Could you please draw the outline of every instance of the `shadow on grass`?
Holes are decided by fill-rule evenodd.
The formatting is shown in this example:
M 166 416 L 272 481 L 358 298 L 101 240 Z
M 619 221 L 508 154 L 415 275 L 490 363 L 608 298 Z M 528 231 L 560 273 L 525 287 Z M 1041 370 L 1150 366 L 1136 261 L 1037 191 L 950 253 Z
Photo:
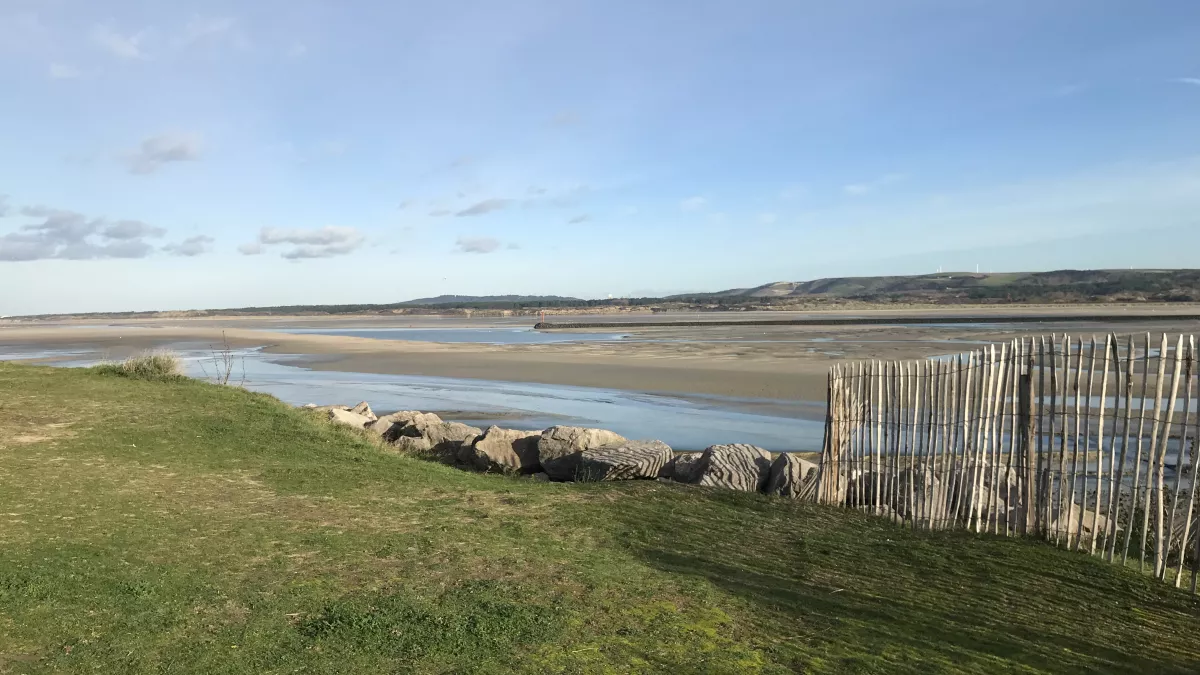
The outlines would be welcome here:
M 1063 552 L 1041 543 L 959 533 L 914 532 L 863 514 L 742 495 L 699 494 L 662 495 L 687 502 L 668 519 L 652 518 L 655 509 L 635 502 L 618 511 L 629 549 L 649 565 L 672 574 L 701 578 L 745 603 L 747 627 L 762 636 L 763 646 L 776 661 L 805 671 L 924 672 L 931 670 L 994 672 L 1010 670 L 1193 673 L 1200 671 L 1200 654 L 1194 638 L 1200 630 L 1200 605 L 1188 594 L 1084 555 Z

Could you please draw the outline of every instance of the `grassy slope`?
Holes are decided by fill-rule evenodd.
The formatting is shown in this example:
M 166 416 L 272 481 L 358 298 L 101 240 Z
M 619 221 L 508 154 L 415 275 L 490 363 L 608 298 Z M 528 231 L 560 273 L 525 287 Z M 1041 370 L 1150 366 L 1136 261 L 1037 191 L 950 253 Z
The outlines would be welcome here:
M 864 515 L 762 497 L 651 483 L 591 485 L 548 484 L 471 474 L 382 452 L 363 439 L 264 396 L 197 383 L 136 381 L 89 372 L 0 364 L 0 672 L 549 672 L 845 672 L 1016 671 L 1195 672 L 1200 666 L 1200 605 L 1188 595 L 1133 573 L 1045 546 L 990 537 L 913 533 Z

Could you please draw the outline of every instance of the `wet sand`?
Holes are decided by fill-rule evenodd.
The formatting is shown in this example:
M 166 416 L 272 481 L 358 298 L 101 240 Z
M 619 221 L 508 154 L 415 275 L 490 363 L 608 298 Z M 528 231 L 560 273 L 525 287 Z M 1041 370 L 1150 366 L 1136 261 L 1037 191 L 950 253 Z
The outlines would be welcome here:
M 937 325 L 648 327 L 622 330 L 629 339 L 551 344 L 517 344 L 437 343 L 344 336 L 281 333 L 281 328 L 414 327 L 529 327 L 530 318 L 371 317 L 288 317 L 108 322 L 105 326 L 76 322 L 0 325 L 0 350 L 73 349 L 117 360 L 140 350 L 185 345 L 193 348 L 220 344 L 223 331 L 233 347 L 264 347 L 267 353 L 297 355 L 290 363 L 318 370 L 464 378 L 608 388 L 617 390 L 824 402 L 827 368 L 840 361 L 909 359 L 957 353 L 975 348 L 984 343 L 1052 332 L 1091 336 L 1114 330 L 1120 334 L 1200 332 L 1200 322 L 1180 318 L 1142 323 L 1108 323 Z M 1196 313 L 1196 306 L 1168 308 L 1175 313 Z M 1012 307 L 999 307 L 993 313 L 1003 316 L 1016 313 Z M 1146 307 L 1129 308 L 1129 312 L 1146 313 Z M 1095 314 L 1095 305 L 1078 309 Z

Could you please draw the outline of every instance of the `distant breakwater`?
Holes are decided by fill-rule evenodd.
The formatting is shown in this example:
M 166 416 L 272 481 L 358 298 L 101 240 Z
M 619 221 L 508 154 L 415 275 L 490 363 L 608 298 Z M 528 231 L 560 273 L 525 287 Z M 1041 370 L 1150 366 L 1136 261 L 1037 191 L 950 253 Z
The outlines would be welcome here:
M 1070 314 L 1066 315 L 979 316 L 911 317 L 810 318 L 800 319 L 762 320 L 668 321 L 624 322 L 540 322 L 534 325 L 534 330 L 571 329 L 624 329 L 648 327 L 763 326 L 844 326 L 867 325 L 911 325 L 1037 323 L 1090 322 L 1111 322 L 1200 321 L 1200 314 Z

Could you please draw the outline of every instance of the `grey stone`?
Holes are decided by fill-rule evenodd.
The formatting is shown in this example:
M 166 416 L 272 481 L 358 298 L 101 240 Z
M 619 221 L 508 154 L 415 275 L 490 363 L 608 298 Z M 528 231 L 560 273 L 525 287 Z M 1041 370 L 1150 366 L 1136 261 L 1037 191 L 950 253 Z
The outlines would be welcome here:
M 762 448 L 746 444 L 712 445 L 704 451 L 699 460 L 695 484 L 749 492 L 759 492 L 764 488 L 769 477 L 772 462 L 770 453 Z
M 366 401 L 363 401 L 349 409 L 353 412 L 368 418 L 373 421 L 377 418 Z
M 587 449 L 622 443 L 628 439 L 608 430 L 563 426 L 555 426 L 544 431 L 538 442 L 538 458 L 543 469 L 553 480 L 568 481 L 574 479 L 582 452 Z
M 648 441 L 632 441 L 586 449 L 581 452 L 576 480 L 585 481 L 627 480 L 636 479 L 653 479 L 658 477 L 673 456 L 671 448 L 661 441 L 650 440 Z
M 333 422 L 361 429 L 365 427 L 365 424 L 371 420 L 364 416 L 345 410 L 334 408 L 328 411 L 329 419 Z
M 445 422 L 435 414 L 412 411 L 401 411 L 388 416 L 392 424 L 383 435 L 384 440 L 398 447 L 403 446 L 410 449 L 422 445 L 400 439 L 411 438 L 423 439 L 429 446 L 426 451 L 443 461 L 455 462 L 463 443 L 469 443 L 482 433 L 481 429 L 456 422 Z
M 514 471 L 524 473 L 533 473 L 540 470 L 538 444 L 542 432 L 505 429 L 492 425 L 478 438 L 472 443 L 462 445 L 457 459 L 464 464 L 481 471 Z
M 682 483 L 693 483 L 699 478 L 701 452 L 684 452 L 676 454 L 664 469 L 663 476 Z
M 816 488 L 818 472 L 818 465 L 814 463 L 803 459 L 793 453 L 781 453 L 772 464 L 766 489 L 767 493 L 787 498 L 814 501 L 816 496 Z

